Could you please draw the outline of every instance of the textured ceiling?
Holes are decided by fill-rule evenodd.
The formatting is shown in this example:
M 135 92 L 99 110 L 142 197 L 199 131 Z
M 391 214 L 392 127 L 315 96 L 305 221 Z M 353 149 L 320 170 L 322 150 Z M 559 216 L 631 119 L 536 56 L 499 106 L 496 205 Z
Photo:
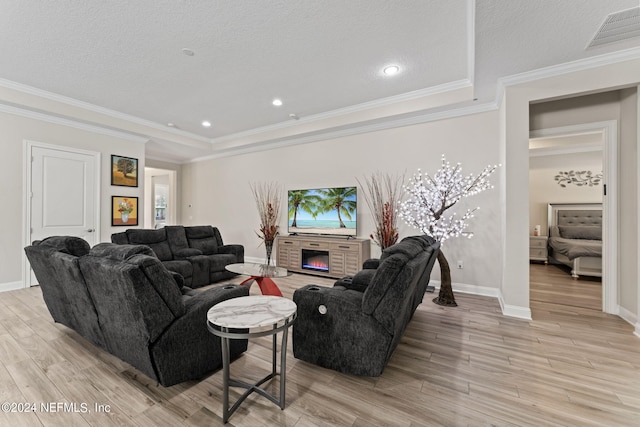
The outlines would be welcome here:
M 292 121 L 288 114 L 295 113 L 300 119 L 469 79 L 478 102 L 490 102 L 495 98 L 498 78 L 639 45 L 638 38 L 584 50 L 607 14 L 637 6 L 638 0 L 476 0 L 269 0 L 135 0 L 1 0 L 0 5 L 0 78 L 130 115 L 165 126 L 169 121 L 185 132 L 215 141 L 250 130 Z M 158 153 L 180 160 L 207 154 L 207 148 L 176 146 L 159 138 L 151 138 Z M 382 66 L 392 63 L 399 64 L 403 71 L 395 77 L 382 76 Z M 284 105 L 276 108 L 270 104 L 273 98 L 282 98 Z M 207 129 L 199 124 L 206 118 L 214 125 Z M 193 49 L 194 56 L 183 55 L 182 48 Z

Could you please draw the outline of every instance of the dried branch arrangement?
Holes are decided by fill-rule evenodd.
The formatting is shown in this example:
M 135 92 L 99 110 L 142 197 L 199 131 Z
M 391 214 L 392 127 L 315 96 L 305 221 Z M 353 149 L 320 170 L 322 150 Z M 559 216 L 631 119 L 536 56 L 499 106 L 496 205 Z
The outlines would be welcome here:
M 282 193 L 282 187 L 275 181 L 270 183 L 255 183 L 249 184 L 254 197 L 260 218 L 260 228 L 257 234 L 265 243 L 272 242 L 279 233 L 280 205 Z
M 375 227 L 375 231 L 369 236 L 382 250 L 396 243 L 398 239 L 397 214 L 404 181 L 404 176 L 393 175 L 377 172 L 368 177 L 364 178 L 365 186 L 358 180 L 359 184 L 364 190 L 364 197 L 373 217 Z

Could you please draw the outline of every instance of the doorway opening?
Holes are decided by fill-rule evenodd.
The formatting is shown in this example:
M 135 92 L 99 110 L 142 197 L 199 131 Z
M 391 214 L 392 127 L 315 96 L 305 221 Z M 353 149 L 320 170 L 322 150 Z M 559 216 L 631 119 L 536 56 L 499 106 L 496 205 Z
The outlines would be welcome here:
M 615 174 L 617 167 L 617 121 L 608 121 L 540 130 L 531 132 L 529 145 L 530 161 L 530 242 L 543 246 L 545 250 L 532 256 L 534 249 L 530 245 L 530 301 L 601 310 L 608 313 L 615 312 L 617 301 L 617 212 Z M 570 262 L 560 263 L 548 252 L 553 250 L 549 244 L 554 227 L 549 212 L 553 205 L 578 205 L 577 209 L 587 203 L 592 203 L 596 206 L 601 206 L 601 224 L 602 254 L 600 271 L 587 270 L 586 274 L 581 275 L 575 272 L 575 265 Z M 553 260 L 552 264 L 542 264 L 535 262 Z M 537 240 L 544 241 L 544 246 Z
M 174 225 L 178 223 L 177 212 L 177 172 L 173 170 L 153 168 L 145 168 L 145 206 L 144 227 L 156 229 L 161 228 L 167 225 Z

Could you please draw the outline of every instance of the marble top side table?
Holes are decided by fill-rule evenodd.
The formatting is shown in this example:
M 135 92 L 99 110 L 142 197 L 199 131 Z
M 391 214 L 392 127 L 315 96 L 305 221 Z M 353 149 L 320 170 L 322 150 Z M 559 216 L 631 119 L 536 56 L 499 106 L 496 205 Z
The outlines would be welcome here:
M 239 406 L 251 393 L 256 392 L 284 409 L 285 405 L 286 363 L 286 352 L 288 329 L 294 322 L 297 314 L 297 305 L 292 301 L 283 297 L 273 296 L 246 296 L 227 300 L 213 306 L 207 313 L 207 325 L 210 332 L 221 337 L 223 366 L 223 422 L 227 423 L 228 419 Z M 272 369 L 270 373 L 255 383 L 251 384 L 230 378 L 229 339 L 245 339 L 266 336 L 273 336 L 272 347 Z M 280 390 L 279 397 L 275 397 L 259 386 L 274 377 L 280 375 Z M 246 388 L 246 392 L 229 408 L 229 386 Z M 282 332 L 282 339 L 280 349 L 280 373 L 277 372 L 277 336 L 278 332 Z M 243 329 L 249 332 L 236 332 L 232 330 Z

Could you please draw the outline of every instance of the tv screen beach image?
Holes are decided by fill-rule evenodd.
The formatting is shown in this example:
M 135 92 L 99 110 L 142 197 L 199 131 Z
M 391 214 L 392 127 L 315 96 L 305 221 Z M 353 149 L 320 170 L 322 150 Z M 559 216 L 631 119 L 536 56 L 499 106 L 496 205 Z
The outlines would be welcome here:
M 288 190 L 288 231 L 291 235 L 295 233 L 308 234 L 327 234 L 349 236 L 355 236 L 357 232 L 356 214 L 357 200 L 357 192 L 356 187 L 341 187 L 337 188 L 326 188 L 303 190 Z

